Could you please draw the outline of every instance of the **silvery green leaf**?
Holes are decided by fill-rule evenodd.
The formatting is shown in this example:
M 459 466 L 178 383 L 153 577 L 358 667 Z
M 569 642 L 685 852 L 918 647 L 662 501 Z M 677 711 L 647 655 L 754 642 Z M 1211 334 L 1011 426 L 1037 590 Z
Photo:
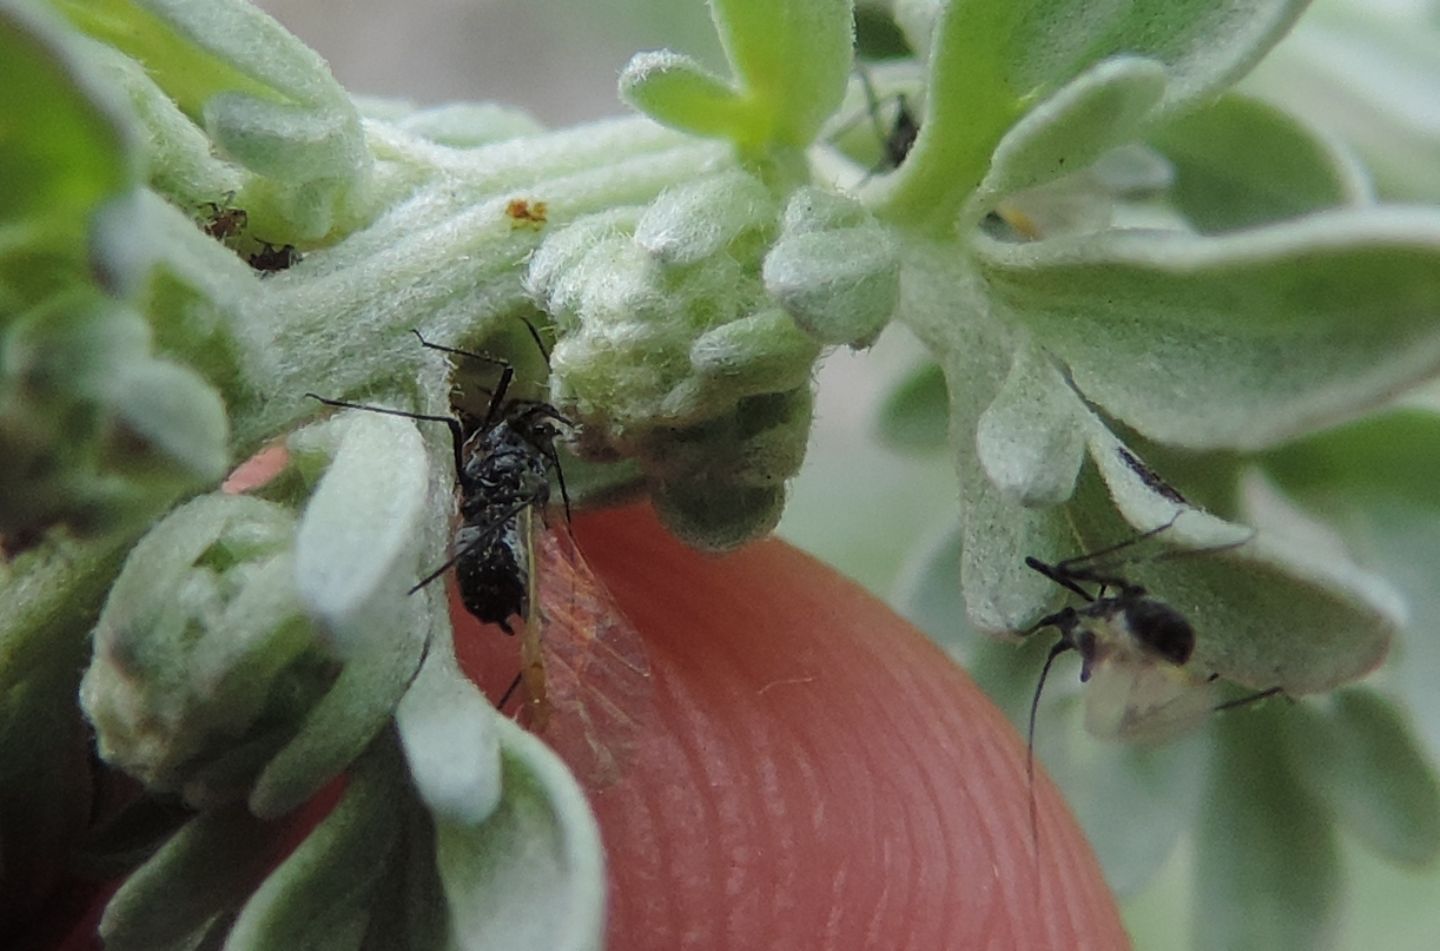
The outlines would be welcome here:
M 150 786 L 173 791 L 191 783 L 212 758 L 275 727 L 264 715 L 280 696 L 297 705 L 320 689 L 323 678 L 292 665 L 312 642 L 292 589 L 273 569 L 287 564 L 292 525 L 287 509 L 258 499 L 215 494 L 194 499 L 162 520 L 131 552 L 95 627 L 95 653 L 80 689 L 81 705 L 95 727 L 100 754 Z
M 239 908 L 280 844 L 280 830 L 261 822 L 236 805 L 197 815 L 171 837 L 144 865 L 130 875 L 106 906 L 99 930 L 107 949 L 145 951 L 190 951 L 218 918 Z
M 848 0 L 718 0 L 710 6 L 720 40 L 757 127 L 766 130 L 765 140 L 796 146 L 807 145 L 841 99 L 850 67 L 853 38 L 852 3 Z
M 729 83 L 709 73 L 690 58 L 668 52 L 638 54 L 621 77 L 622 96 L 658 120 L 701 135 L 725 135 L 746 151 L 778 146 L 796 148 L 809 144 L 843 95 L 853 39 L 849 0 L 719 0 L 711 5 L 711 13 L 735 78 Z
M 415 789 L 429 812 L 438 820 L 461 825 L 476 825 L 488 817 L 499 803 L 502 793 L 497 711 L 455 665 L 449 646 L 433 642 L 421 669 L 396 710 L 397 731 Z
M 1311 128 L 1300 119 L 1258 100 L 1231 93 L 1207 107 L 1160 128 L 1149 139 L 1172 163 L 1176 175 L 1170 198 L 1196 228 L 1205 233 L 1231 231 L 1291 218 L 1324 208 L 1363 203 L 1369 198 L 1370 186 L 1365 172 L 1342 144 Z
M 429 475 L 425 447 L 412 420 L 352 409 L 332 423 L 341 428 L 333 459 L 311 497 L 297 531 L 295 546 L 296 575 L 299 592 L 314 620 L 332 635 L 335 651 L 342 657 L 373 646 L 370 637 L 395 637 L 370 625 L 366 617 L 383 601 L 402 599 L 419 574 L 417 544 L 422 520 L 430 516 Z
M 741 393 L 770 393 L 777 387 L 800 387 L 807 384 L 820 353 L 820 344 L 798 326 L 789 314 L 777 308 L 764 310 L 705 332 L 695 339 L 690 351 L 691 364 L 703 377 L 719 381 Z
M 1284 0 L 1175 3 L 1157 0 L 1103 6 L 1082 2 L 957 0 L 938 9 L 932 21 L 922 10 L 906 10 L 906 22 L 931 22 L 928 87 L 920 135 L 899 173 L 875 184 L 881 214 L 888 219 L 925 223 L 938 231 L 949 228 L 958 209 L 982 179 L 998 141 L 1028 111 L 1099 62 L 1121 54 L 1153 60 L 1164 66 L 1165 92 L 1158 111 L 1173 113 L 1204 99 L 1242 74 L 1287 30 L 1306 5 L 1302 0 Z
M 461 103 L 449 103 L 413 111 L 407 108 L 394 120 L 399 128 L 437 143 L 457 148 L 473 148 L 540 133 L 543 126 L 525 110 L 496 103 Z
M 1161 232 L 1120 232 L 1015 245 L 977 237 L 973 248 L 996 310 L 1033 331 L 1036 340 L 1066 363 L 1081 394 L 1152 439 L 1189 448 L 1262 448 L 1356 415 L 1440 369 L 1440 217 L 1426 209 L 1378 208 L 1329 212 L 1220 238 Z
M 811 187 L 794 192 L 783 213 L 781 234 L 766 254 L 762 271 L 765 287 L 808 333 L 822 344 L 848 344 L 853 347 L 868 346 L 891 318 L 899 298 L 900 261 L 897 242 L 888 229 L 882 226 L 857 202 Z
M 1170 525 L 1156 538 L 1173 552 L 1127 563 L 1123 573 L 1181 611 L 1196 629 L 1196 646 L 1190 665 L 1202 678 L 1212 672 L 1257 690 L 1280 686 L 1293 695 L 1328 690 L 1368 673 L 1382 660 L 1405 615 L 1403 603 L 1389 585 L 1355 565 L 1341 550 L 1315 545 L 1299 513 L 1251 507 L 1244 519 L 1255 532 L 1192 508 L 1147 465 L 1105 429 L 1092 428 L 1090 452 L 1102 478 L 1084 477 L 1071 513 L 1079 533 L 1080 552 L 1093 551 L 1161 525 Z M 1128 522 L 1101 516 L 1113 504 Z
M 1403 592 L 1410 608 L 1410 621 L 1385 672 L 1386 682 L 1404 695 L 1414 716 L 1413 726 L 1432 759 L 1440 759 L 1440 709 L 1433 686 L 1440 674 L 1440 639 L 1433 637 L 1429 620 L 1440 615 L 1433 567 L 1440 562 L 1440 499 L 1434 474 L 1440 462 L 1440 415 L 1422 405 L 1400 408 L 1279 448 L 1259 458 L 1267 475 L 1308 509 L 1326 515 L 1366 563 L 1381 572 Z
M 605 882 L 600 836 L 583 794 L 562 762 L 538 739 L 500 718 L 504 791 L 499 806 L 481 824 L 467 825 L 441 820 L 436 823 L 436 858 L 451 914 L 452 940 L 462 949 L 546 948 L 552 951 L 582 951 L 601 948 L 604 924 Z
M 1052 561 L 1064 556 L 1070 545 L 1071 530 L 1059 508 L 1038 509 L 1021 507 L 1005 496 L 986 475 L 972 446 L 982 413 L 993 403 L 1010 370 L 1017 338 L 1005 325 L 981 318 L 987 305 L 966 261 L 937 245 L 917 243 L 904 246 L 901 259 L 905 261 L 898 314 L 940 358 L 947 389 L 950 432 L 956 435 L 952 450 L 960 485 L 962 545 L 960 579 L 968 621 L 982 631 L 997 633 L 1021 630 L 1038 617 L 1037 607 L 1055 600 L 1054 585 L 1022 564 L 1025 554 Z
M 1122 56 L 1099 63 L 1026 114 L 997 144 L 989 169 L 962 213 L 967 222 L 978 221 L 1000 198 L 1084 168 L 1109 149 L 1134 138 L 1165 93 L 1166 70 L 1154 60 Z
M 55 295 L 45 304 L 21 313 L 3 331 L 5 356 L 0 445 L 9 464 L 0 469 L 0 529 L 21 537 L 63 522 L 83 535 L 147 521 L 182 491 L 219 478 L 226 461 L 227 422 L 219 395 L 190 368 L 153 356 L 150 329 L 139 315 L 88 289 Z
M 976 434 L 976 452 L 987 477 L 1002 492 L 1022 506 L 1041 507 L 1063 503 L 1072 493 L 1085 453 L 1085 427 L 1080 420 L 1089 413 L 1059 373 L 1048 355 L 1033 345 L 1022 345 L 1015 354 L 1014 362 L 994 401 L 980 414 Z
M 1434 768 L 1418 746 L 1402 709 L 1369 688 L 1344 689 L 1291 713 L 1286 722 L 1291 756 L 1298 774 L 1309 782 L 1313 792 L 1333 810 L 1340 822 L 1370 847 L 1391 860 L 1413 866 L 1429 865 L 1440 852 L 1440 785 Z
M 360 948 L 369 924 L 369 910 L 376 900 L 376 892 L 410 827 L 405 822 L 409 796 L 399 758 L 389 740 L 382 740 L 369 750 L 349 776 L 342 799 L 285 860 L 272 871 L 239 912 L 224 946 L 231 951 L 285 947 Z
M 297 530 L 295 549 L 296 581 L 302 602 L 344 666 L 326 693 L 307 711 L 298 732 L 264 767 L 249 798 L 253 812 L 266 817 L 281 815 L 310 796 L 363 750 L 390 717 L 421 663 L 436 608 L 424 598 L 406 596 L 417 573 L 418 538 L 429 511 L 429 470 L 423 443 L 411 421 L 352 409 L 332 424 L 340 431 L 334 458 L 313 495 Z
M 731 170 L 716 176 L 701 179 L 663 194 L 644 211 L 634 229 L 635 242 L 670 265 L 692 264 L 721 252 L 736 239 L 747 233 L 764 232 L 773 227 L 777 210 L 774 198 L 759 179 L 738 170 Z
M 1360 155 L 1384 200 L 1433 202 L 1440 197 L 1440 125 L 1433 110 L 1440 74 L 1440 35 L 1424 14 L 1424 4 L 1373 4 L 1361 2 L 1315 3 L 1311 10 L 1242 83 L 1241 90 L 1259 96 L 1335 136 Z
M 146 0 L 102 13 L 89 4 L 63 3 L 58 7 L 77 27 L 129 54 L 144 65 L 148 74 L 192 120 L 203 123 L 211 139 L 226 155 L 259 176 L 245 195 L 245 206 L 254 218 L 273 220 L 280 234 L 315 240 L 334 229 L 356 185 L 369 173 L 372 159 L 365 145 L 358 114 L 322 59 L 257 7 L 235 0 L 196 4 L 175 0 Z
M 23 303 L 37 303 L 41 294 L 52 293 L 59 273 L 82 281 L 88 215 L 103 199 L 124 189 L 136 176 L 132 129 L 116 97 L 84 55 L 84 47 L 47 11 L 38 5 L 7 4 L 0 12 L 0 86 L 15 92 L 7 103 L 5 128 L 0 131 L 0 181 L 7 183 L 0 198 L 0 221 L 5 221 L 6 237 L 0 249 L 0 313 L 20 311 Z
M 1215 728 L 1218 744 L 1203 795 L 1196 841 L 1195 902 L 1190 932 L 1191 946 L 1198 951 L 1245 948 L 1306 951 L 1333 946 L 1341 907 L 1341 868 L 1333 817 L 1285 765 L 1283 731 L 1284 703 L 1217 719 Z
M 746 120 L 743 98 L 725 80 L 713 74 L 691 57 L 666 50 L 637 53 L 625 67 L 620 80 L 620 94 L 623 99 L 658 122 L 693 134 L 737 138 L 742 134 Z

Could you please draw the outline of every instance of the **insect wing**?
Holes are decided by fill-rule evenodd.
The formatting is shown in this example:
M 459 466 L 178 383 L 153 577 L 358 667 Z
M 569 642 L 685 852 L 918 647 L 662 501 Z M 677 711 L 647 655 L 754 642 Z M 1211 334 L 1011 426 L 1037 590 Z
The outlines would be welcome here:
M 1097 664 L 1084 696 L 1086 729 L 1095 737 L 1133 742 L 1155 742 L 1174 737 L 1203 723 L 1210 715 L 1212 708 L 1211 685 L 1185 668 L 1153 659 L 1116 655 Z
M 543 675 L 547 691 L 548 711 L 543 725 L 530 718 L 527 723 L 555 749 L 583 782 L 595 789 L 617 782 L 651 715 L 653 692 L 650 668 L 643 641 L 604 585 L 585 562 L 568 531 L 534 531 L 534 576 L 538 594 L 532 613 L 539 611 Z M 526 717 L 533 717 L 532 706 L 527 704 Z
M 542 642 L 542 608 L 537 580 L 539 573 L 536 563 L 534 509 L 528 506 L 517 515 L 514 543 L 516 550 L 516 564 L 521 566 L 525 591 L 526 617 L 520 641 L 521 668 L 520 676 L 526 688 L 527 699 L 526 704 L 529 725 L 537 732 L 543 732 L 548 723 L 551 710 Z

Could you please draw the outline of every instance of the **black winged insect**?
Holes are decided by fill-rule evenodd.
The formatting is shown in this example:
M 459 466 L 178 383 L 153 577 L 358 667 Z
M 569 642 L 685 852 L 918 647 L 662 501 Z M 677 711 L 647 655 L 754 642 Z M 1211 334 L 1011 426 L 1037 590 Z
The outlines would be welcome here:
M 1128 562 L 1218 553 L 1248 543 L 1249 536 L 1231 544 L 1201 549 L 1186 549 L 1140 558 L 1116 558 L 1121 553 L 1170 529 L 1179 513 L 1167 522 L 1114 545 L 1051 564 L 1027 555 L 1024 564 L 1084 600 L 1042 618 L 1021 634 L 1027 637 L 1049 627 L 1061 635 L 1046 657 L 1030 703 L 1027 728 L 1027 778 L 1029 783 L 1032 837 L 1038 850 L 1038 831 L 1034 790 L 1034 735 L 1040 699 L 1052 665 L 1059 656 L 1073 650 L 1081 659 L 1080 681 L 1088 685 L 1085 705 L 1087 730 L 1096 737 L 1138 741 L 1155 741 L 1175 736 L 1216 712 L 1245 705 L 1282 692 L 1278 686 L 1214 705 L 1211 688 L 1218 674 L 1203 675 L 1187 666 L 1195 650 L 1196 632 L 1182 612 L 1121 575 L 1118 569 Z M 1083 586 L 1097 586 L 1094 594 Z
M 828 137 L 831 142 L 840 139 L 860 122 L 868 118 L 880 147 L 881 157 L 862 179 L 862 183 L 875 175 L 895 170 L 904 162 L 918 137 L 920 124 L 903 93 L 882 98 L 877 95 L 867 67 L 857 62 L 854 68 L 866 101 L 865 112 L 848 118 L 830 132 Z M 895 105 L 892 113 L 887 117 L 887 108 L 892 101 Z
M 468 429 L 452 416 L 421 414 L 305 394 L 323 404 L 445 424 L 451 432 L 461 517 L 450 558 L 411 587 L 411 594 L 434 581 L 454 566 L 463 605 L 477 619 L 513 635 L 512 617 L 524 618 L 526 635 L 521 640 L 522 665 L 520 674 L 500 702 L 503 707 L 523 678 L 538 722 L 547 714 L 544 662 L 532 610 L 538 605 L 534 567 L 534 517 L 543 514 L 550 498 L 550 472 L 554 470 L 568 518 L 570 505 L 554 442 L 571 423 L 547 402 L 510 397 L 514 371 L 510 363 L 482 354 L 434 344 L 415 331 L 423 347 L 488 363 L 501 369 L 483 416 Z M 537 331 L 527 321 L 527 327 L 543 355 L 546 351 Z
M 520 671 L 496 705 L 503 709 L 522 682 L 529 697 L 519 714 L 592 789 L 615 782 L 651 717 L 652 692 L 648 659 L 642 638 L 580 553 L 568 531 L 536 530 L 550 499 L 549 473 L 553 470 L 564 504 L 568 528 L 571 506 L 554 442 L 571 423 L 550 403 L 510 397 L 514 371 L 510 364 L 492 357 L 430 343 L 416 333 L 425 347 L 499 366 L 500 375 L 480 418 L 425 415 L 308 395 L 328 405 L 366 410 L 445 424 L 451 431 L 461 516 L 450 559 L 412 586 L 411 594 L 455 568 L 462 603 L 472 616 L 514 635 L 511 618 L 523 618 Z M 547 362 L 549 357 L 536 329 L 526 321 L 528 331 Z
M 903 93 L 897 94 L 893 97 L 896 103 L 895 111 L 889 129 L 885 128 L 882 121 L 882 104 L 876 93 L 868 72 L 864 67 L 857 65 L 857 73 L 867 101 L 867 110 L 882 146 L 883 158 L 879 166 L 870 173 L 893 170 L 900 166 L 908 156 L 919 134 L 920 124 Z
M 1068 605 L 1036 622 L 1022 634 L 1028 636 L 1049 627 L 1061 635 L 1046 659 L 1031 703 L 1028 734 L 1033 744 L 1035 718 L 1044 684 L 1055 659 L 1072 650 L 1081 658 L 1080 681 L 1088 684 L 1086 726 L 1094 736 L 1129 740 L 1153 740 L 1171 736 L 1204 719 L 1208 714 L 1277 693 L 1277 688 L 1217 706 L 1212 705 L 1208 687 L 1218 678 L 1216 674 L 1203 675 L 1187 667 L 1197 642 L 1194 628 L 1184 614 L 1118 573 L 1123 564 L 1163 558 L 1214 554 L 1246 544 L 1248 537 L 1224 546 L 1168 552 L 1144 558 L 1120 559 L 1116 555 L 1168 530 L 1176 519 L 1114 545 L 1052 564 L 1027 556 L 1025 565 L 1085 600 L 1080 606 Z M 1094 594 L 1082 586 L 1096 585 Z

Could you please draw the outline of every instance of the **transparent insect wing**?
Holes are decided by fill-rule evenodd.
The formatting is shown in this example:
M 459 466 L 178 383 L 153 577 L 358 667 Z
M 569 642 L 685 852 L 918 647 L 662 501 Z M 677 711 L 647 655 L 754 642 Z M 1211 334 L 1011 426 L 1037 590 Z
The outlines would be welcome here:
M 1084 694 L 1086 728 L 1094 737 L 1132 742 L 1154 742 L 1172 738 L 1197 727 L 1208 719 L 1213 708 L 1212 685 L 1188 669 L 1131 651 L 1116 651 L 1097 662 Z
M 595 789 L 617 782 L 651 715 L 653 692 L 649 661 L 641 637 L 586 562 L 567 531 L 539 528 L 532 534 L 535 556 L 533 576 L 536 592 L 525 638 L 534 630 L 535 674 L 527 658 L 522 673 L 528 694 L 537 672 L 546 692 L 543 724 L 538 718 L 543 709 L 528 701 L 521 718 L 556 750 L 583 782 Z

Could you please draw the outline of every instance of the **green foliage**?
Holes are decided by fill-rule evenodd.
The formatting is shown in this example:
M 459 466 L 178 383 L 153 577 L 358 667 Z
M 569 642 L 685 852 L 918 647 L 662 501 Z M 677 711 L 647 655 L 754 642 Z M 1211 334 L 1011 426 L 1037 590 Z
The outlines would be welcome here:
M 1278 686 L 1295 701 L 1210 719 L 1170 748 L 1099 747 L 1079 727 L 1103 700 L 1056 671 L 1038 752 L 1068 790 L 1118 889 L 1139 889 L 1189 830 L 1200 875 L 1195 946 L 1315 947 L 1330 932 L 1341 878 L 1335 820 L 1396 862 L 1428 863 L 1439 850 L 1434 689 L 1440 654 L 1406 617 L 1435 617 L 1435 407 L 1394 397 L 1440 373 L 1440 212 L 1374 204 L 1363 167 L 1325 124 L 1227 90 L 1299 16 L 1302 2 L 902 2 L 895 16 L 918 59 L 876 74 L 920 112 L 921 132 L 906 160 L 883 173 L 858 162 L 846 110 L 864 100 L 850 74 L 853 23 L 845 0 L 715 0 L 710 7 L 731 74 L 724 79 L 673 51 L 638 55 L 621 78 L 622 96 L 647 115 L 547 133 L 513 110 L 470 104 L 427 110 L 351 100 L 312 51 L 243 0 L 2 1 L 0 77 L 16 95 L 0 134 L 0 538 L 17 556 L 0 577 L 0 755 L 0 837 L 6 876 L 31 875 L 37 900 L 75 852 L 92 790 L 80 759 L 77 690 L 106 762 L 197 811 L 179 831 L 133 849 L 147 858 L 113 900 L 102 927 L 113 947 L 235 946 L 598 947 L 604 915 L 600 840 L 578 786 L 550 752 L 498 714 L 459 672 L 439 586 L 407 592 L 447 556 L 454 462 L 444 427 L 360 411 L 328 416 L 308 390 L 440 417 L 451 412 L 452 367 L 408 334 L 503 355 L 518 367 L 517 388 L 573 418 L 597 493 L 642 485 L 672 531 L 711 549 L 738 545 L 773 528 L 810 433 L 813 369 L 826 346 L 867 347 L 893 322 L 910 329 L 933 358 L 887 405 L 887 437 L 912 448 L 949 443 L 960 482 L 959 525 L 915 572 L 913 610 L 1020 717 L 1046 646 L 957 634 L 1024 632 L 1064 594 L 1023 559 L 1057 560 L 1167 525 L 1123 572 L 1186 615 L 1200 634 L 1184 677 L 1219 697 Z M 345 774 L 342 802 L 273 873 L 262 875 L 284 816 Z M 282 437 L 292 462 L 263 498 L 213 492 L 229 464 Z M 48 758 L 24 742 L 38 723 L 61 724 Z M 280 274 L 250 266 L 285 245 L 302 257 Z M 1379 691 L 1345 687 L 1379 666 L 1400 634 Z M 546 372 L 522 321 L 554 340 Z

